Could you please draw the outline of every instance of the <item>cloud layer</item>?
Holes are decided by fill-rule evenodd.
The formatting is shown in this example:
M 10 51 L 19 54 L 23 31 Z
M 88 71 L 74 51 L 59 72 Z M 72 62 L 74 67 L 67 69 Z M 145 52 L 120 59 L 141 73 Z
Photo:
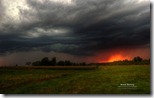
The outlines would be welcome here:
M 137 48 L 150 47 L 150 23 L 151 19 L 150 10 L 150 0 L 2 0 L 0 3 L 0 54 L 3 55 L 10 53 L 26 51 L 38 51 L 51 52 L 51 51 L 71 54 L 81 56 L 87 56 L 94 55 L 100 51 L 117 48 Z

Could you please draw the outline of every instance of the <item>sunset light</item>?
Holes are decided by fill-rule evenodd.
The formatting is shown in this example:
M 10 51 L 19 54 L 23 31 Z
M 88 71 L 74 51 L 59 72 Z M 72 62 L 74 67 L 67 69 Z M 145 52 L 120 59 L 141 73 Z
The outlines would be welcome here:
M 129 57 L 125 57 L 119 54 L 117 54 L 112 56 L 111 56 L 107 62 L 111 62 L 123 60 L 128 59 L 129 61 L 130 58 Z

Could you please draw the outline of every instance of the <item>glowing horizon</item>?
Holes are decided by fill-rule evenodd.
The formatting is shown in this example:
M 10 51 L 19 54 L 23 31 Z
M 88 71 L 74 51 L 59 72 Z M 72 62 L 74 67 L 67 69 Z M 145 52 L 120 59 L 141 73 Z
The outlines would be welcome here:
M 131 58 L 130 57 L 126 57 L 120 54 L 117 54 L 110 56 L 109 59 L 105 60 L 106 61 L 102 60 L 102 62 L 101 60 L 97 62 L 101 62 L 101 63 L 106 62 L 111 62 L 118 61 L 127 60 L 131 60 Z

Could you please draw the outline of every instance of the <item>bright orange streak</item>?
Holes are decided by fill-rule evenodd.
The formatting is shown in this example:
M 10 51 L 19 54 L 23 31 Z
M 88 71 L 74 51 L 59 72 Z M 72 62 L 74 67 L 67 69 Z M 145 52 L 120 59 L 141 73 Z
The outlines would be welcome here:
M 98 55 L 94 58 L 89 59 L 89 61 L 93 61 L 94 60 L 98 62 L 98 63 L 102 63 L 111 62 L 122 60 L 120 61 L 128 59 L 126 60 L 132 60 L 134 57 L 139 56 L 143 58 L 144 59 L 149 59 L 150 57 L 150 51 L 149 47 L 145 48 L 140 49 L 142 48 L 136 49 L 118 49 L 110 50 L 99 52 L 98 51 Z
M 123 55 L 117 54 L 112 56 L 111 56 L 108 61 L 109 62 L 120 61 L 121 60 L 130 59 L 130 58 L 122 56 Z
M 115 54 L 117 55 L 112 55 L 111 58 L 110 56 L 108 60 L 103 60 L 105 61 L 101 60 L 99 61 L 100 63 L 105 62 L 111 62 L 123 60 L 127 59 L 120 54 Z
M 122 56 L 118 54 L 119 55 L 114 55 L 109 58 L 108 62 L 118 61 L 123 59 L 123 57 Z

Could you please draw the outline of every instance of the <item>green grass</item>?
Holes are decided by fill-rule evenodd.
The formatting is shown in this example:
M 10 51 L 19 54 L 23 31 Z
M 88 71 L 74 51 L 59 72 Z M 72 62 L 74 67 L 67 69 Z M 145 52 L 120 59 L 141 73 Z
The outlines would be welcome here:
M 103 66 L 99 67 L 99 69 L 90 70 L 82 69 L 84 70 L 76 69 L 60 69 L 62 70 L 54 69 L 39 69 L 29 68 L 25 69 L 7 68 L 1 68 L 0 71 L 0 93 L 7 94 L 150 94 L 150 66 L 148 65 L 133 65 L 129 66 L 129 65 L 125 66 L 119 65 L 120 66 L 115 65 L 117 66 Z M 120 87 L 119 88 L 120 84 L 133 84 L 137 87 L 128 87 L 130 86 L 123 87 L 125 86 Z

